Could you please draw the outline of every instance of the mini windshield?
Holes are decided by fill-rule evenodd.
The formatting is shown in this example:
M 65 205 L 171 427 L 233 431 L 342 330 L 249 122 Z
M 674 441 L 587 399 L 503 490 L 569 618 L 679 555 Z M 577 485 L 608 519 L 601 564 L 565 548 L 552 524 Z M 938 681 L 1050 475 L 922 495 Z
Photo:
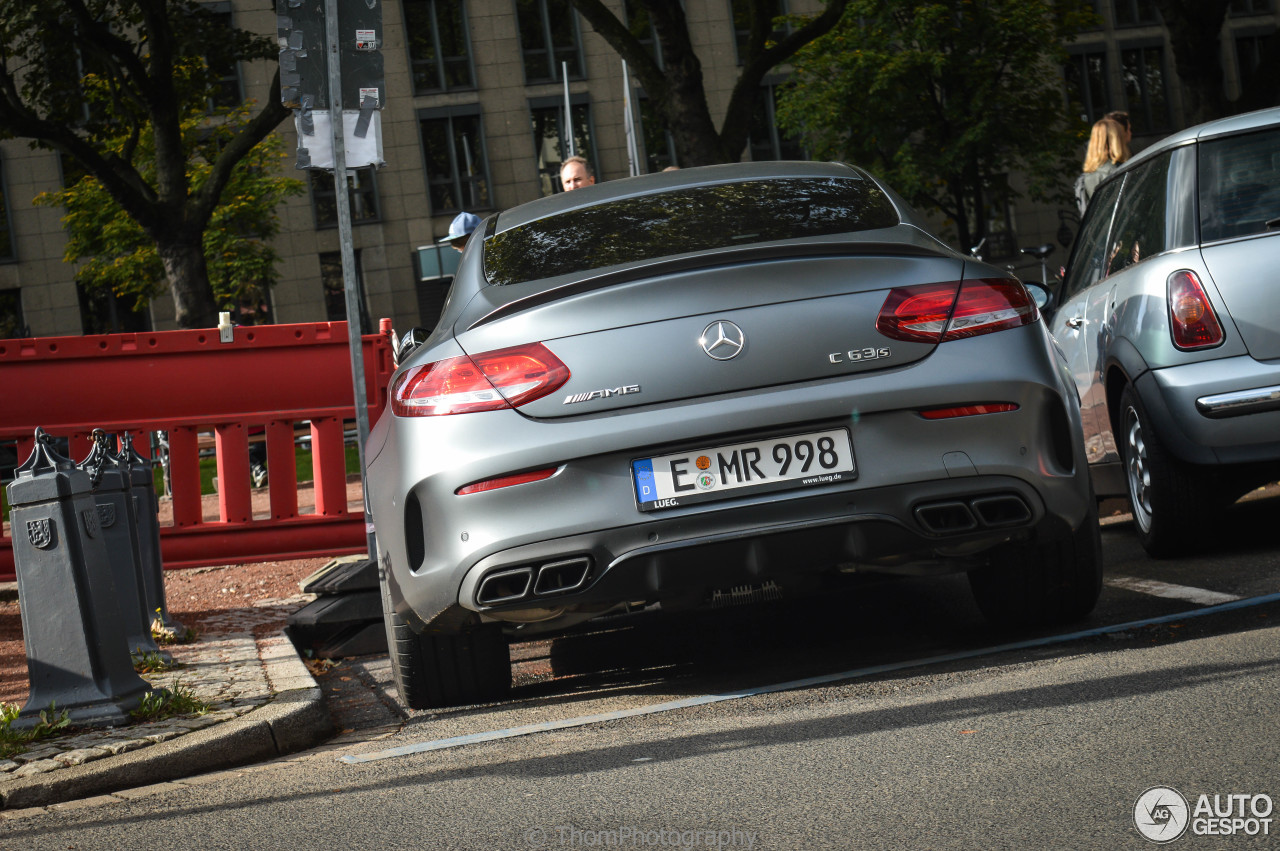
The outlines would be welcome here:
M 895 209 L 885 194 L 869 180 L 843 178 L 783 178 L 691 187 L 612 201 L 551 216 L 511 228 L 485 241 L 484 271 L 489 284 L 505 285 L 682 254 L 773 241 L 892 227 L 900 222 Z

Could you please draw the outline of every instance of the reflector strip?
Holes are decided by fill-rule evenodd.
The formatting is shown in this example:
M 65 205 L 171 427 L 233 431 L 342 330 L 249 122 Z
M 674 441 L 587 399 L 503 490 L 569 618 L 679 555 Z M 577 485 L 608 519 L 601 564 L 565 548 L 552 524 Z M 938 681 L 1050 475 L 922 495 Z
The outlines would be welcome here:
M 506 476 L 474 483 L 461 487 L 455 491 L 456 495 L 464 495 L 503 488 L 521 484 L 544 480 L 554 475 L 558 468 L 551 468 Z
M 989 403 L 943 408 L 920 411 L 919 413 L 923 418 L 933 420 L 964 417 L 995 413 L 1008 412 L 1018 410 L 1019 405 L 1012 403 Z

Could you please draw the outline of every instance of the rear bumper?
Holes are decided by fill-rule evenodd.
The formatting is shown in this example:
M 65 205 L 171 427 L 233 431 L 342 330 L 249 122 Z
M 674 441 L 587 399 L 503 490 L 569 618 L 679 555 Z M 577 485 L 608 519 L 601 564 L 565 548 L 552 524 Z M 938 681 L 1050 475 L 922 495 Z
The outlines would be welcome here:
M 466 571 L 458 593 L 458 604 L 476 613 L 495 613 L 541 607 L 708 597 L 712 590 L 773 581 L 785 588 L 793 581 L 841 564 L 875 573 L 945 558 L 966 566 L 966 558 L 1014 537 L 1065 537 L 1073 529 L 1063 516 L 1047 512 L 1040 491 L 1017 479 L 1005 477 L 977 477 L 875 489 L 856 493 L 830 493 L 773 504 L 753 505 L 722 513 L 711 526 L 692 531 L 686 519 L 672 519 L 540 542 L 492 554 Z M 575 570 L 568 587 L 542 580 L 545 566 L 556 572 Z
M 1186 462 L 1203 465 L 1258 463 L 1280 460 L 1280 363 L 1265 363 L 1243 356 L 1153 370 L 1138 379 L 1137 388 L 1158 433 L 1173 454 Z

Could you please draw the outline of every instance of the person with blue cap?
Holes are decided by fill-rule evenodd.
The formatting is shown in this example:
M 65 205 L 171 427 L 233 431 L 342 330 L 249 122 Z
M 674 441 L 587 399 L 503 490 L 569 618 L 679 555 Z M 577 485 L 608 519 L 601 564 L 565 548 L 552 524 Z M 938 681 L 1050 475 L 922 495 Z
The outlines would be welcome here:
M 447 235 L 438 242 L 449 244 L 460 252 L 464 249 L 470 234 L 483 222 L 477 215 L 467 212 L 460 212 L 452 221 L 449 227 Z

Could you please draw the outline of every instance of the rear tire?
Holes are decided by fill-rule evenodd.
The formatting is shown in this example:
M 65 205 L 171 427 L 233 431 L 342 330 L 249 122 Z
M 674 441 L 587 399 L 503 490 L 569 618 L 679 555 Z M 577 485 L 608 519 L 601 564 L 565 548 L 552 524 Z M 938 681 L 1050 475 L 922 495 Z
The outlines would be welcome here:
M 385 615 L 393 677 L 402 702 L 411 709 L 424 709 L 489 702 L 505 698 L 510 692 L 511 678 L 509 643 L 498 625 L 490 625 L 465 633 L 454 635 L 418 634 L 394 611 Z
M 1192 469 L 1172 456 L 1164 447 L 1140 398 L 1132 386 L 1125 386 L 1120 399 L 1120 428 L 1118 436 L 1123 460 L 1127 490 L 1135 528 L 1143 548 L 1153 557 L 1167 557 L 1190 551 L 1188 529 L 1194 529 L 1208 508 L 1203 497 L 1211 490 L 1203 487 Z
M 992 551 L 989 565 L 969 573 L 970 586 L 980 610 L 991 624 L 1008 627 L 1034 627 L 1054 625 L 1081 619 L 1093 610 L 1101 591 L 1103 564 L 1096 501 L 1090 498 L 1090 509 L 1078 528 L 1067 539 L 1044 542 L 1013 542 L 1005 544 Z

